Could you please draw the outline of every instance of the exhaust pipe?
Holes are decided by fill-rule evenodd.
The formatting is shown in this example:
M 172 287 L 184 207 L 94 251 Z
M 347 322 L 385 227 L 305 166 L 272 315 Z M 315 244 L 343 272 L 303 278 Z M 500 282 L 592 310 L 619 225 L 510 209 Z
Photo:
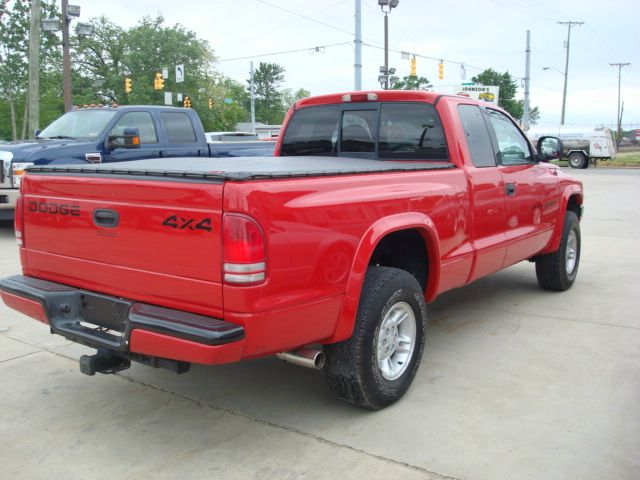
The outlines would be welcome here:
M 322 369 L 325 362 L 325 355 L 323 351 L 309 348 L 302 348 L 288 352 L 284 352 L 276 354 L 278 358 L 293 364 L 309 368 L 318 369 Z

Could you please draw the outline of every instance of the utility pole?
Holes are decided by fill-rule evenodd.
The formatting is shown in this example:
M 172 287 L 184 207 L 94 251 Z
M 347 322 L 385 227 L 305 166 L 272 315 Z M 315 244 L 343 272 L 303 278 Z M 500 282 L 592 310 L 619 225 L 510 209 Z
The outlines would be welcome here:
M 530 32 L 528 29 L 526 32 L 526 60 L 525 67 L 524 90 L 524 103 L 523 126 L 525 132 L 527 132 L 529 128 L 530 120 L 530 58 L 531 54 L 530 41 Z
M 621 111 L 621 69 L 625 66 L 629 66 L 631 63 L 610 63 L 610 66 L 617 67 L 618 69 L 618 90 L 617 113 L 617 140 L 616 144 L 618 147 L 621 137 L 621 116 L 622 118 Z
M 389 78 L 388 45 L 388 12 L 385 12 L 384 19 L 384 64 L 386 75 L 385 86 L 385 90 L 389 90 Z
M 254 71 L 253 60 L 250 63 L 250 100 L 251 122 L 251 133 L 255 134 L 256 132 L 255 106 L 255 90 L 254 75 Z
M 361 56 L 362 46 L 362 41 L 361 22 L 362 18 L 361 11 L 361 0 L 355 0 L 355 38 L 354 42 L 355 50 L 354 73 L 354 90 L 357 91 L 361 90 L 362 64 Z
M 556 22 L 559 24 L 568 26 L 568 32 L 566 44 L 566 53 L 564 75 L 564 81 L 563 96 L 561 118 L 561 125 L 564 125 L 565 118 L 566 100 L 567 93 L 568 75 L 569 62 L 570 44 L 570 40 L 571 28 L 574 26 L 579 26 L 585 23 L 583 22 L 568 21 L 566 22 Z
M 69 27 L 71 19 L 68 14 L 68 0 L 61 0 L 62 12 L 62 27 L 63 49 L 63 86 L 64 108 L 66 113 L 72 109 L 71 80 L 71 69 L 70 48 Z
M 29 37 L 29 69 L 28 92 L 28 138 L 34 138 L 35 131 L 39 128 L 39 71 L 40 61 L 39 57 L 40 41 L 41 0 L 31 0 L 30 30 Z

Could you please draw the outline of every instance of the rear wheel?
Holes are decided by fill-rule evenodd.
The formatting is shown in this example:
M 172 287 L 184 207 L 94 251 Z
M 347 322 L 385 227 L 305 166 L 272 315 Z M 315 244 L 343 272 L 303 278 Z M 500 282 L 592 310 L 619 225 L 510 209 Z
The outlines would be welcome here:
M 424 347 L 426 320 L 426 308 L 422 290 L 417 280 L 406 271 L 394 268 L 377 266 L 369 268 L 363 288 L 353 333 L 350 338 L 342 342 L 325 346 L 326 359 L 325 372 L 330 388 L 342 399 L 355 405 L 375 410 L 388 406 L 402 397 L 410 386 L 417 371 Z
M 568 163 L 571 168 L 579 169 L 583 169 L 588 167 L 588 162 L 587 157 L 583 154 L 579 152 L 572 152 L 568 157 Z
M 566 211 L 563 229 L 563 233 L 559 249 L 551 254 L 541 256 L 536 259 L 536 272 L 538 283 L 543 289 L 555 291 L 563 291 L 569 289 L 574 282 L 577 276 L 580 257 L 581 241 L 579 221 L 577 216 L 574 212 Z

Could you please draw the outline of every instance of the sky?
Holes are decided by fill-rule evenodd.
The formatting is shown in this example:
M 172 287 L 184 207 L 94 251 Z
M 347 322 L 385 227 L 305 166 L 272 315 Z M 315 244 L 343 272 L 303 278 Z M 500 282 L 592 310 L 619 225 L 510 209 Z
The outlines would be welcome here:
M 606 2 L 591 0 L 401 0 L 389 17 L 389 63 L 400 77 L 409 74 L 409 60 L 402 59 L 400 51 L 417 54 L 417 74 L 428 78 L 436 91 L 451 93 L 465 78 L 460 64 L 465 64 L 466 82 L 486 68 L 510 72 L 520 86 L 525 75 L 526 30 L 531 31 L 531 107 L 537 106 L 541 113 L 540 125 L 559 124 L 561 110 L 567 27 L 557 21 L 579 21 L 585 24 L 571 28 L 570 56 L 565 124 L 615 126 L 617 113 L 618 69 L 609 63 L 632 63 L 622 68 L 621 96 L 624 103 L 623 127 L 640 129 L 640 3 L 636 0 L 610 0 Z M 142 17 L 163 15 L 168 25 L 181 24 L 209 42 L 217 58 L 216 70 L 244 84 L 249 76 L 250 60 L 278 63 L 285 68 L 285 88 L 306 88 L 313 95 L 354 90 L 354 22 L 355 0 L 209 0 L 108 0 L 71 0 L 81 6 L 81 22 L 103 15 L 123 27 L 134 26 Z M 362 89 L 376 91 L 379 67 L 384 64 L 384 19 L 376 0 L 362 0 Z M 438 80 L 438 62 L 444 59 L 444 80 Z M 519 87 L 517 98 L 523 98 L 524 89 Z

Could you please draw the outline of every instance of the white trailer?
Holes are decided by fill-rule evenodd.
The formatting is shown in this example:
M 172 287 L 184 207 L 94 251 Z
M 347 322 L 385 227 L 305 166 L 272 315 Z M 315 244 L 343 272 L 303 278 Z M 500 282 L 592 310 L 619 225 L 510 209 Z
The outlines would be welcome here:
M 591 127 L 560 125 L 562 126 L 542 127 L 538 126 L 530 129 L 526 134 L 534 144 L 541 136 L 555 136 L 562 140 L 564 147 L 564 156 L 572 168 L 588 168 L 589 164 L 597 162 L 597 160 L 610 160 L 615 158 L 616 154 L 615 144 L 611 130 L 605 127 Z

